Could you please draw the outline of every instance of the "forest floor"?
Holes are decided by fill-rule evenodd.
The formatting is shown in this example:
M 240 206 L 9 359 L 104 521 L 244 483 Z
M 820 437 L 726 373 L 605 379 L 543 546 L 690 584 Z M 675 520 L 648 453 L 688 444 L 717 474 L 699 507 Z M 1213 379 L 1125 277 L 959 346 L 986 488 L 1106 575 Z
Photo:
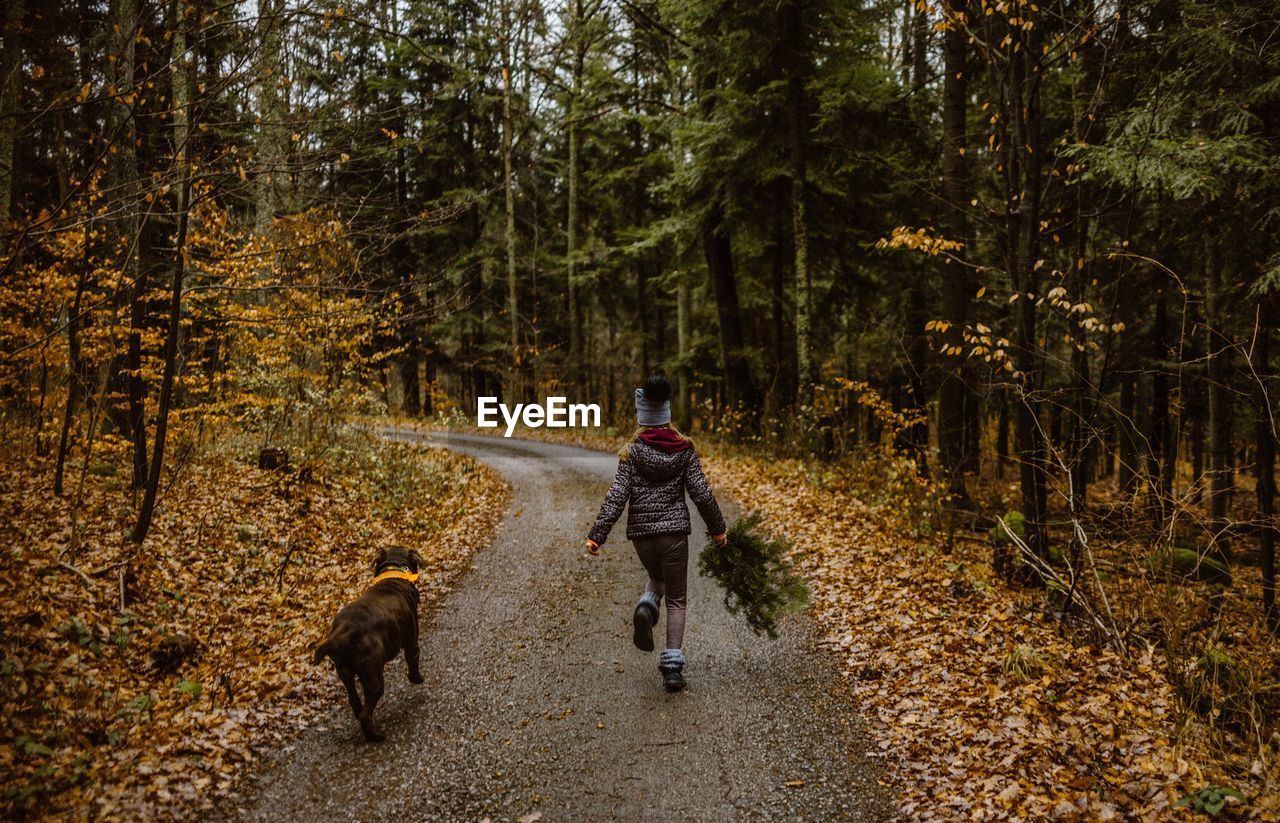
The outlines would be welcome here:
M 1055 621 L 1041 591 L 1010 588 L 991 577 L 989 543 L 962 538 L 946 551 L 918 512 L 903 505 L 892 477 L 830 464 L 761 458 L 714 445 L 702 449 L 708 474 L 724 500 L 763 514 L 763 527 L 795 543 L 794 561 L 812 584 L 811 617 L 792 618 L 778 643 L 759 641 L 724 610 L 711 583 L 693 574 L 691 689 L 675 713 L 650 661 L 630 649 L 627 622 L 637 569 L 618 528 L 602 559 L 583 559 L 577 548 L 612 472 L 612 456 L 481 435 L 424 433 L 450 452 L 354 437 L 294 471 L 263 473 L 242 459 L 253 447 L 234 442 L 181 463 L 168 485 L 124 612 L 114 570 L 128 547 L 127 445 L 101 442 L 84 473 L 83 501 L 73 506 L 82 466 L 72 465 L 65 498 L 49 494 L 50 461 L 9 454 L 0 473 L 0 530 L 9 564 L 0 584 L 0 697 L 7 706 L 0 757 L 0 812 L 9 817 L 171 817 L 196 808 L 263 820 L 317 813 L 331 818 L 399 815 L 550 819 L 605 807 L 624 817 L 662 812 L 696 818 L 745 813 L 882 816 L 893 806 L 910 819 L 1169 819 L 1175 801 L 1213 785 L 1237 788 L 1249 799 L 1237 815 L 1280 820 L 1276 738 L 1248 746 L 1185 709 L 1170 672 L 1206 666 L 1204 658 L 1173 662 L 1163 648 L 1137 643 L 1125 658 Z M 423 580 L 425 687 L 408 688 L 395 661 L 380 716 L 390 739 L 378 747 L 362 744 L 329 667 L 311 667 L 306 655 L 337 608 L 359 590 L 376 545 L 416 544 L 429 560 Z M 1216 640 L 1229 646 L 1232 669 L 1274 678 L 1275 646 L 1246 638 L 1244 608 L 1257 593 L 1241 583 L 1228 594 Z M 612 451 L 620 435 L 521 430 L 520 435 Z M 1222 657 L 1212 657 L 1209 673 L 1222 691 Z M 423 427 L 402 426 L 393 435 L 418 440 Z M 510 506 L 499 471 L 514 481 Z
M 471 552 L 487 544 L 508 493 L 498 474 L 465 456 L 348 434 L 295 470 L 264 472 L 255 468 L 256 444 L 232 437 L 208 449 L 178 454 L 179 470 L 168 476 L 153 528 L 134 564 L 138 572 L 122 611 L 116 569 L 132 546 L 127 444 L 100 440 L 86 472 L 72 462 L 63 498 L 51 493 L 52 460 L 8 453 L 0 465 L 0 541 L 5 547 L 5 572 L 0 578 L 0 700 L 5 706 L 0 754 L 0 819 L 169 819 L 226 802 L 262 751 L 277 747 L 331 711 L 338 694 L 331 670 L 310 665 L 309 653 L 335 612 L 368 582 L 377 547 L 396 543 L 417 545 L 427 561 L 420 584 L 428 611 L 469 566 Z
M 1178 800 L 1212 786 L 1232 786 L 1249 799 L 1240 812 L 1263 820 L 1280 818 L 1280 781 L 1274 752 L 1230 746 L 1183 708 L 1168 674 L 1169 660 L 1157 646 L 1136 642 L 1125 658 L 1074 630 L 1061 631 L 1040 590 L 1009 589 L 991 574 L 991 546 L 984 540 L 958 541 L 947 555 L 907 517 L 886 492 L 850 483 L 840 472 L 796 460 L 708 459 L 716 483 L 763 515 L 765 527 L 800 546 L 792 555 L 812 584 L 815 612 L 865 714 L 877 720 L 867 728 L 900 790 L 901 809 L 909 818 L 957 817 L 1084 820 L 1169 819 Z
M 690 615 L 686 639 L 688 690 L 677 695 L 663 692 L 655 655 L 632 646 L 630 614 L 646 577 L 619 523 L 600 557 L 585 556 L 581 545 L 615 469 L 615 460 L 598 452 L 530 441 L 393 428 L 388 435 L 432 441 L 474 456 L 500 471 L 513 487 L 513 498 L 494 544 L 473 558 L 473 570 L 423 627 L 421 686 L 408 685 L 400 660 L 388 666 L 388 692 L 379 709 L 387 741 L 368 746 L 337 698 L 325 729 L 311 728 L 272 760 L 235 816 L 266 820 L 572 820 L 883 819 L 893 813 L 892 797 L 867 759 L 860 720 L 830 656 L 814 652 L 808 617 L 795 617 L 776 642 L 757 638 L 725 608 L 714 584 L 694 573 L 690 579 Z
M 1227 811 L 1257 819 L 1280 820 L 1280 739 L 1234 734 L 1186 709 L 1171 676 L 1208 678 L 1221 699 L 1227 679 L 1211 667 L 1219 652 L 1177 660 L 1158 646 L 1137 641 L 1125 658 L 1053 618 L 1042 590 L 1009 588 L 991 573 L 991 547 L 984 534 L 957 540 L 948 551 L 920 514 L 903 505 L 895 480 L 880 470 L 796 460 L 762 459 L 732 448 L 701 449 L 714 489 L 763 516 L 763 528 L 794 543 L 793 560 L 810 581 L 817 626 L 857 699 L 873 752 L 896 787 L 900 810 L 910 819 L 1169 819 L 1178 800 L 1218 785 L 1237 789 L 1248 798 L 1244 807 L 1229 799 Z M 1255 626 L 1257 586 L 1240 579 L 1228 596 L 1213 640 L 1230 645 L 1234 676 L 1261 678 L 1254 690 L 1273 692 L 1280 648 Z M 518 436 L 612 451 L 622 442 L 617 432 L 520 430 Z M 1182 609 L 1199 621 L 1206 597 L 1193 587 L 1173 587 L 1156 608 Z

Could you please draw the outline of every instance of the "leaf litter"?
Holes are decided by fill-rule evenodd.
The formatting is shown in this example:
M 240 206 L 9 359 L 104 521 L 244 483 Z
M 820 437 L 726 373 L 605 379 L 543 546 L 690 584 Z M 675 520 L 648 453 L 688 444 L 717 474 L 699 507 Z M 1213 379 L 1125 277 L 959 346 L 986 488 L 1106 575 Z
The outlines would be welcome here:
M 989 549 L 959 543 L 951 556 L 919 541 L 890 496 L 872 506 L 806 461 L 725 456 L 703 458 L 714 488 L 737 499 L 761 519 L 761 528 L 796 545 L 790 559 L 810 582 L 813 615 L 825 646 L 838 656 L 862 713 L 874 756 L 883 763 L 904 816 L 910 819 L 1164 820 L 1189 815 L 1177 802 L 1227 778 L 1203 738 L 1178 723 L 1178 698 L 1165 673 L 1165 661 L 1153 646 L 1128 658 L 1056 630 L 1023 594 L 990 578 Z M 1240 811 L 1260 819 L 1278 819 L 1280 805 L 1265 776 L 1257 776 L 1255 797 Z
M 118 476 L 112 465 L 128 466 L 127 444 L 115 443 L 116 461 L 89 467 L 73 552 L 70 501 L 50 493 L 51 460 L 9 458 L 0 469 L 0 534 L 6 548 L 6 572 L 0 579 L 0 697 L 6 705 L 0 749 L 0 810 L 6 818 L 140 819 L 178 816 L 187 810 L 209 810 L 233 796 L 240 780 L 265 749 L 283 745 L 340 703 L 340 690 L 329 666 L 312 666 L 308 655 L 338 609 L 367 586 L 377 547 L 390 544 L 413 545 L 427 560 L 420 581 L 425 615 L 467 568 L 472 551 L 488 542 L 506 503 L 507 487 L 496 473 L 471 459 L 438 449 L 383 442 L 355 434 L 300 471 L 265 472 L 216 452 L 188 462 L 168 483 L 151 535 L 135 562 L 127 609 L 120 611 L 116 568 L 133 545 L 125 536 L 132 514 L 127 478 Z

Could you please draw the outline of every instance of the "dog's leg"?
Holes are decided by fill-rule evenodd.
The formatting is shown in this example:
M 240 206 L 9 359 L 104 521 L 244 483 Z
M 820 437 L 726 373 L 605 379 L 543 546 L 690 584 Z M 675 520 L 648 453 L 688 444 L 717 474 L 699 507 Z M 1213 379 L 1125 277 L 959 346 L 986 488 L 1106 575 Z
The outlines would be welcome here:
M 425 681 L 420 672 L 420 653 L 418 633 L 418 628 L 415 621 L 405 641 L 404 652 L 406 662 L 408 669 L 408 679 L 411 684 L 420 684 Z
M 343 666 L 337 666 L 338 674 L 346 690 L 350 706 L 358 722 L 361 718 L 363 708 L 361 699 L 356 687 L 355 680 L 355 675 L 353 671 Z
M 373 714 L 377 703 L 383 694 L 384 688 L 383 673 L 380 665 L 366 672 L 361 674 L 360 678 L 364 693 L 364 704 L 363 711 L 360 717 L 361 728 L 366 739 L 372 742 L 381 742 L 385 737 L 377 728 L 373 719 Z

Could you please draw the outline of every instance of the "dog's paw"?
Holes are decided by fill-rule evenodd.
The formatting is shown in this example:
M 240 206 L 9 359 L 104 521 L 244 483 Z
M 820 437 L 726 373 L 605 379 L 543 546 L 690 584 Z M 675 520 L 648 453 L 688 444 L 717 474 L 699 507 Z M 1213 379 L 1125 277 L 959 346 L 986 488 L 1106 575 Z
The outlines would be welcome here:
M 408 678 L 409 682 L 416 685 L 424 683 L 424 677 L 419 673 L 415 674 L 410 674 Z
M 385 741 L 385 735 L 378 730 L 373 728 L 366 728 L 362 730 L 367 742 L 378 743 Z

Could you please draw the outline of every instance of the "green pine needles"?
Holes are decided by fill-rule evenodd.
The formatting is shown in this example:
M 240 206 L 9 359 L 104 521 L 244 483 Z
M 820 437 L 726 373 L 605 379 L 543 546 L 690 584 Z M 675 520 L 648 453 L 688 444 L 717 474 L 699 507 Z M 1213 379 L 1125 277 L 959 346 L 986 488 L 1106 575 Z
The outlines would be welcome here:
M 736 521 L 727 533 L 728 539 L 723 547 L 709 540 L 699 558 L 699 572 L 713 580 L 724 590 L 724 602 L 731 614 L 740 614 L 755 634 L 777 638 L 778 623 L 784 616 L 803 609 L 809 601 L 809 590 L 805 580 L 793 572 L 783 559 L 790 546 L 784 541 L 766 539 L 754 531 L 760 520 L 759 514 L 753 514 Z

